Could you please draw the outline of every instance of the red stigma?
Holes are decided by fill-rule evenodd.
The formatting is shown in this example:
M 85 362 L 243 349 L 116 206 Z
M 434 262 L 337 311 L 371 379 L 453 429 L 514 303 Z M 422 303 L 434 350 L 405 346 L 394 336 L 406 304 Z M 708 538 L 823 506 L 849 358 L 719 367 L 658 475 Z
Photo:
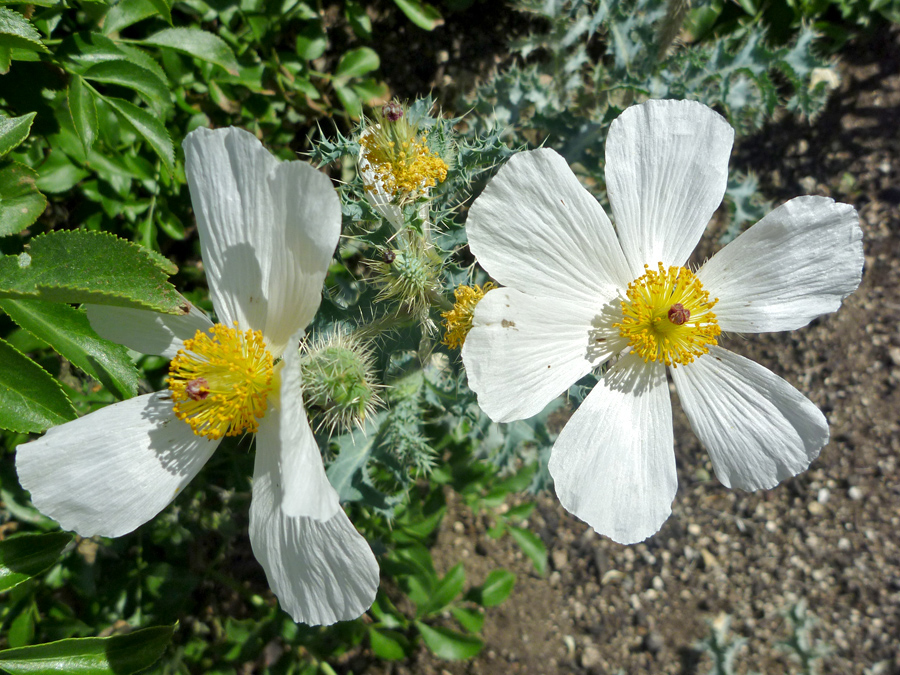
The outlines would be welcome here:
M 667 315 L 670 322 L 676 325 L 682 325 L 687 322 L 690 317 L 690 311 L 681 304 L 676 302 L 668 311 Z
M 185 390 L 189 398 L 194 401 L 198 401 L 205 400 L 209 394 L 209 382 L 204 378 L 198 378 L 193 380 L 192 380 L 186 385 Z

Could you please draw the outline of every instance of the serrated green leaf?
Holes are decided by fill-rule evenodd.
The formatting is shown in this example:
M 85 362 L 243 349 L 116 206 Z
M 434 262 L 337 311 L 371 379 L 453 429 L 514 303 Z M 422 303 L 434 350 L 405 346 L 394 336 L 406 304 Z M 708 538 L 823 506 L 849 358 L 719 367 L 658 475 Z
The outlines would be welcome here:
M 490 571 L 480 591 L 480 604 L 485 607 L 494 607 L 504 602 L 511 592 L 515 584 L 516 578 L 514 574 L 504 569 Z
M 94 95 L 90 88 L 86 86 L 81 76 L 73 74 L 70 80 L 67 95 L 70 112 L 75 130 L 85 149 L 85 153 L 89 153 L 98 132 L 98 120 Z
M 118 32 L 142 20 L 161 13 L 155 3 L 148 0 L 122 0 L 110 9 L 103 22 L 102 32 L 106 35 Z M 169 9 L 166 5 L 167 21 L 171 23 Z
M 43 212 L 48 204 L 46 198 L 38 189 L 36 183 L 38 174 L 30 168 L 16 162 L 2 162 L 0 166 L 0 237 L 20 232 L 32 225 Z
M 61 552 L 72 539 L 72 534 L 61 532 L 45 534 L 25 534 L 0 541 L 0 592 L 7 591 L 26 580 L 39 574 L 55 564 Z
M 0 46 L 11 49 L 15 48 L 28 50 L 46 52 L 50 51 L 42 44 L 40 34 L 28 20 L 19 13 L 4 7 L 0 7 Z
M 152 46 L 171 49 L 217 65 L 234 75 L 238 74 L 238 65 L 233 52 L 226 42 L 214 34 L 195 28 L 179 28 L 165 29 L 143 40 L 142 44 Z
M 440 658 L 447 660 L 462 660 L 471 658 L 477 655 L 484 647 L 483 641 L 477 637 L 465 635 L 442 627 L 430 627 L 419 620 L 414 623 L 418 629 L 423 640 L 430 651 Z
M 508 530 L 511 536 L 516 542 L 522 550 L 532 561 L 536 570 L 541 576 L 545 575 L 547 568 L 547 554 L 546 547 L 537 535 L 529 530 L 522 528 L 509 526 Z
M 431 615 L 440 611 L 456 598 L 460 594 L 465 583 L 465 570 L 462 562 L 451 568 L 447 573 L 435 586 L 432 594 L 427 603 L 418 609 L 418 616 L 423 617 Z
M 29 135 L 32 124 L 37 113 L 33 112 L 21 116 L 12 118 L 0 117 L 0 157 L 1 157 L 22 143 Z
M 369 631 L 370 645 L 375 655 L 382 659 L 389 660 L 400 660 L 405 658 L 411 653 L 409 642 L 403 634 L 396 631 L 372 627 Z
M 477 633 L 481 631 L 485 619 L 485 615 L 477 610 L 460 607 L 451 607 L 450 612 L 463 628 L 471 633 Z
M 151 4 L 155 7 L 160 15 L 165 19 L 167 23 L 172 24 L 171 9 L 172 2 L 169 0 L 150 0 Z
M 21 433 L 33 433 L 43 431 L 53 426 L 75 419 L 76 415 L 75 411 L 58 382 L 42 368 L 6 342 L 0 338 L 0 428 Z
M 440 13 L 436 8 L 429 4 L 420 2 L 417 0 L 394 0 L 395 3 L 414 24 L 425 30 L 430 31 L 441 25 L 444 21 Z
M 345 53 L 340 60 L 335 71 L 335 78 L 344 81 L 354 77 L 359 77 L 379 68 L 380 64 L 380 59 L 377 53 L 373 49 L 366 47 L 360 47 Z
M 163 123 L 152 114 L 125 100 L 111 97 L 103 96 L 103 100 L 108 104 L 142 136 L 162 160 L 169 174 L 172 175 L 174 170 L 174 148 L 170 137 Z
M 56 302 L 105 304 L 151 310 L 171 314 L 186 313 L 186 301 L 169 283 L 161 263 L 146 250 L 108 233 L 79 231 L 55 231 L 32 238 L 27 251 L 21 254 L 0 257 L 0 298 L 29 299 Z
M 160 658 L 170 641 L 174 632 L 174 626 L 148 628 L 123 635 L 100 638 L 75 638 L 44 644 L 0 651 L 0 668 L 12 675 L 55 675 L 59 673 L 77 673 L 85 675 L 129 675 L 148 668 Z
M 139 374 L 128 354 L 128 350 L 122 346 L 99 337 L 91 327 L 85 313 L 66 304 L 27 300 L 7 300 L 0 300 L 0 306 L 19 326 L 50 345 L 54 350 L 116 394 L 117 398 L 124 399 L 136 395 L 139 383 Z
M 149 70 L 126 60 L 100 62 L 94 65 L 84 72 L 83 77 L 88 80 L 118 85 L 129 88 L 137 92 L 149 105 L 160 113 L 171 105 L 171 96 L 169 86 Z

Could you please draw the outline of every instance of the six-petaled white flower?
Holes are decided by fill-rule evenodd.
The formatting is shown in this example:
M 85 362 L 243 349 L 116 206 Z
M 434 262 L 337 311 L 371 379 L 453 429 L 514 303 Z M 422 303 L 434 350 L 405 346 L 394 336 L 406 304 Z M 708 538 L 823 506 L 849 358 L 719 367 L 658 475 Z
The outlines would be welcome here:
M 360 616 L 373 602 L 379 579 L 377 561 L 340 506 L 337 493 L 329 483 L 302 404 L 298 343 L 319 306 L 324 278 L 339 237 L 341 217 L 339 200 L 329 178 L 302 161 L 279 162 L 249 133 L 236 129 L 197 129 L 185 139 L 186 170 L 211 297 L 219 322 L 215 325 L 197 308 L 182 317 L 106 306 L 88 306 L 90 323 L 101 335 L 138 351 L 170 357 L 169 389 L 120 402 L 48 431 L 42 438 L 17 448 L 17 470 L 36 507 L 82 536 L 121 536 L 147 522 L 171 502 L 208 460 L 224 436 L 256 432 L 256 454 L 250 513 L 250 544 L 283 608 L 297 621 L 323 625 Z
M 828 423 L 816 406 L 785 381 L 757 364 L 716 345 L 721 332 L 754 333 L 796 329 L 835 309 L 860 284 L 863 256 L 858 216 L 851 206 L 816 196 L 798 197 L 777 208 L 694 272 L 685 265 L 725 192 L 734 131 L 721 116 L 701 104 L 687 101 L 651 101 L 628 109 L 611 125 L 606 146 L 606 183 L 616 230 L 596 200 L 581 186 L 563 159 L 550 149 L 514 155 L 473 204 L 466 224 L 470 247 L 479 262 L 503 287 L 488 292 L 478 305 L 462 353 L 469 380 L 483 410 L 497 422 L 532 417 L 575 382 L 607 361 L 611 366 L 565 426 L 553 447 L 549 466 L 561 504 L 601 533 L 621 543 L 636 543 L 657 532 L 670 513 L 677 486 L 667 366 L 690 424 L 709 452 L 717 476 L 725 486 L 753 490 L 768 488 L 806 469 L 829 439 Z

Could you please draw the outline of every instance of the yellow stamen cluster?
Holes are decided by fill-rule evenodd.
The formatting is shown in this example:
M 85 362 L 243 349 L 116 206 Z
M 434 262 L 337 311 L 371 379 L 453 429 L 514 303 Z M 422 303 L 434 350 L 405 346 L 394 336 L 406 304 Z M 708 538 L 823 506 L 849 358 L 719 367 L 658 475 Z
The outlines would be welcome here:
M 472 326 L 473 316 L 475 307 L 488 291 L 496 286 L 490 282 L 482 287 L 475 285 L 471 286 L 461 285 L 454 290 L 455 302 L 453 309 L 441 314 L 445 328 L 445 333 L 442 343 L 452 349 L 462 348 L 466 337 Z
M 658 270 L 654 271 L 645 264 L 645 274 L 628 285 L 627 298 L 622 301 L 623 320 L 615 325 L 623 338 L 628 340 L 632 350 L 647 362 L 660 361 L 669 366 L 691 363 L 695 358 L 709 352 L 708 346 L 715 344 L 721 332 L 712 308 L 719 299 L 710 300 L 708 293 L 694 274 L 686 268 L 671 266 L 666 270 L 662 263 L 658 263 Z
M 382 182 L 384 191 L 399 201 L 417 198 L 426 189 L 432 187 L 446 179 L 448 168 L 447 164 L 429 149 L 423 137 L 398 138 L 393 141 L 378 131 L 364 135 L 360 140 L 364 155 L 376 177 Z M 366 189 L 372 192 L 376 190 L 375 185 L 367 185 Z
M 243 331 L 217 324 L 207 331 L 198 330 L 193 339 L 187 340 L 171 362 L 168 382 L 176 416 L 190 425 L 194 433 L 214 440 L 247 432 L 255 432 L 267 408 L 267 397 L 272 389 L 274 360 L 265 345 L 261 331 Z

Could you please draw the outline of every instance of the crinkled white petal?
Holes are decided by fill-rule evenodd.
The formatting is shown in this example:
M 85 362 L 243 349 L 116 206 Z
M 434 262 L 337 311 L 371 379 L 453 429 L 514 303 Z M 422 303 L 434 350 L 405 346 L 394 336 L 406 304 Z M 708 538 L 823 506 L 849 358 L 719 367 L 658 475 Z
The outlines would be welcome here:
M 176 418 L 167 391 L 132 398 L 106 407 L 71 422 L 52 428 L 40 439 L 18 446 L 15 459 L 21 486 L 30 491 L 35 508 L 59 522 L 62 527 L 86 537 L 97 535 L 116 537 L 132 531 L 155 516 L 174 499 L 207 461 L 220 442 L 196 436 L 187 424 Z
M 672 369 L 672 374 L 682 405 L 696 434 L 707 448 L 717 476 L 723 485 L 751 491 L 773 487 L 783 480 L 806 470 L 830 438 L 827 421 L 819 409 L 786 381 L 755 362 L 718 347 L 711 347 L 709 353 L 689 364 Z
M 260 421 L 256 440 L 259 453 L 278 455 L 283 491 L 282 511 L 289 517 L 304 516 L 321 521 L 328 521 L 340 508 L 338 495 L 327 479 L 319 449 L 308 422 L 302 399 L 299 349 L 291 348 L 284 353 L 284 365 L 280 372 L 280 390 L 277 396 L 271 396 L 266 416 Z
M 466 338 L 462 351 L 470 388 L 477 393 L 479 406 L 493 421 L 504 422 L 527 418 L 539 413 L 546 405 L 610 355 L 604 348 L 605 343 L 596 344 L 592 336 L 592 324 L 599 311 L 572 302 L 523 294 L 511 288 L 499 288 L 488 292 L 475 308 L 472 328 Z
M 597 532 L 623 544 L 637 543 L 656 533 L 669 516 L 677 488 L 677 477 L 674 457 L 671 406 L 664 368 L 661 364 L 649 364 L 629 353 L 611 368 L 569 420 L 552 449 L 549 467 L 560 502 L 569 511 L 592 526 Z
M 329 625 L 337 621 L 356 618 L 368 609 L 374 600 L 379 581 L 379 568 L 368 543 L 355 529 L 343 510 L 339 508 L 331 518 L 325 521 L 303 516 L 290 516 L 283 510 L 285 485 L 280 449 L 269 444 L 258 444 L 256 456 L 250 513 L 250 536 L 253 552 L 265 571 L 268 582 L 283 608 L 295 621 L 313 625 Z
M 622 247 L 630 264 L 633 279 L 643 274 L 645 264 L 684 265 L 723 198 L 728 178 L 728 164 L 734 133 L 727 121 L 708 107 L 694 101 L 653 100 L 627 109 L 611 124 L 606 145 L 606 181 L 610 204 Z
M 720 251 L 699 270 L 698 277 L 712 296 L 719 299 L 714 309 L 722 330 L 749 333 L 799 329 L 816 317 L 838 310 L 842 300 L 857 288 L 861 280 L 863 261 L 862 234 L 855 209 L 826 197 L 805 196 L 793 199 L 774 210 Z
M 633 279 L 609 219 L 595 198 L 583 188 L 562 157 L 549 148 L 515 154 L 490 182 L 471 207 L 466 225 L 470 249 L 484 269 L 501 284 L 531 295 L 568 299 L 590 306 L 599 300 L 604 303 L 623 291 Z
M 262 331 L 272 354 L 278 357 L 296 332 L 308 325 L 319 305 L 323 282 L 340 234 L 341 216 L 339 200 L 329 178 L 303 161 L 279 162 L 251 133 L 235 128 L 212 130 L 200 128 L 190 133 L 184 141 L 186 174 L 192 198 L 211 295 L 220 322 L 229 325 L 236 320 L 241 329 L 251 328 Z
M 159 355 L 171 360 L 182 347 L 184 340 L 193 338 L 198 330 L 206 330 L 213 325 L 206 314 L 191 304 L 189 314 L 181 315 L 163 314 L 151 311 L 102 305 L 89 305 L 85 306 L 88 319 L 93 329 L 103 338 L 124 345 L 132 350 L 146 354 Z

